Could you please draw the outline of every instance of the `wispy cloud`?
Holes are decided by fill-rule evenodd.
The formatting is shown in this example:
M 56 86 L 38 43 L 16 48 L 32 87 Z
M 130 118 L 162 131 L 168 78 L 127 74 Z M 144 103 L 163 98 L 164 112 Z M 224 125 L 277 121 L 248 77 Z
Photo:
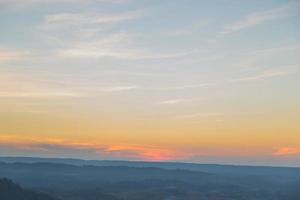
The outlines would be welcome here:
M 193 55 L 199 52 L 196 50 L 185 51 L 169 52 L 158 52 L 150 51 L 144 48 L 138 47 L 134 44 L 134 40 L 137 36 L 133 34 L 123 33 L 118 34 L 114 34 L 107 36 L 105 36 L 100 39 L 94 40 L 90 42 L 86 42 L 77 44 L 71 47 L 58 50 L 57 54 L 60 56 L 72 58 L 102 58 L 125 59 L 130 60 L 153 59 L 167 59 L 178 58 Z
M 80 91 L 75 91 L 74 88 L 67 88 L 69 87 L 62 88 L 55 85 L 50 85 L 40 81 L 34 80 L 35 75 L 22 73 L 17 73 L 13 71 L 0 70 L 0 98 L 79 98 L 87 96 L 84 92 Z
M 0 113 L 3 112 L 8 113 L 6 112 L 13 113 L 26 113 L 35 114 L 48 113 L 52 113 L 57 111 L 55 109 L 55 111 L 51 109 L 52 110 L 46 109 L 35 109 L 29 108 L 25 109 L 21 109 L 17 108 L 19 109 L 11 109 L 7 111 L 0 111 Z
M 192 102 L 194 100 L 192 99 L 168 99 L 170 100 L 165 100 L 157 102 L 154 104 L 165 105 L 171 105 L 184 103 L 188 102 Z
M 145 11 L 139 10 L 122 13 L 112 13 L 102 14 L 90 12 L 84 13 L 63 13 L 50 15 L 46 16 L 43 23 L 38 28 L 45 41 L 51 41 L 48 43 L 53 43 L 55 41 L 60 44 L 55 48 L 56 55 L 61 58 L 98 59 L 106 58 L 117 59 L 137 60 L 146 59 L 166 59 L 179 58 L 197 54 L 199 51 L 196 49 L 177 51 L 166 51 L 166 52 L 151 50 L 145 46 L 139 45 L 137 41 L 141 40 L 144 34 L 140 34 L 128 32 L 117 32 L 112 28 L 115 26 L 126 21 L 140 18 L 145 15 Z
M 60 49 L 56 52 L 58 56 L 73 58 L 101 58 L 105 57 L 120 58 L 133 58 L 137 56 L 141 52 L 137 49 L 129 48 L 131 42 L 134 36 L 130 34 L 126 33 L 114 33 L 116 34 L 105 35 L 92 40 L 93 41 L 88 41 L 71 44 L 71 47 L 67 48 Z
M 144 14 L 142 11 L 132 11 L 130 12 L 122 13 L 118 13 L 116 14 L 112 13 L 102 14 L 89 12 L 85 13 L 62 13 L 49 15 L 45 16 L 45 19 L 43 23 L 39 28 L 40 30 L 47 31 L 56 30 L 60 30 L 64 29 L 67 30 L 73 27 L 74 28 L 89 28 L 106 24 L 116 23 L 128 20 L 131 20 L 136 19 L 140 17 Z
M 73 91 L 65 89 L 65 90 L 57 90 L 49 88 L 44 88 L 44 91 L 31 89 L 28 89 L 28 92 L 22 91 L 0 91 L 0 98 L 78 98 L 91 97 L 101 93 L 109 93 L 122 92 L 135 90 L 139 88 L 138 86 L 110 86 L 112 87 L 94 88 L 81 88 Z
M 137 70 L 108 70 L 106 71 L 102 72 L 110 76 L 124 76 L 131 77 L 129 76 L 138 77 L 170 77 L 170 74 L 168 73 L 161 73 L 145 72 L 140 71 L 142 70 L 135 71 Z
M 153 146 L 130 145 L 113 145 L 104 150 L 106 152 L 113 155 L 118 155 L 122 157 L 137 158 L 140 160 L 155 161 L 179 160 L 186 159 L 189 155 L 186 153 L 181 152 L 174 150 L 167 149 L 155 147 Z
M 130 20 L 134 20 L 142 17 L 146 13 L 141 10 L 136 10 L 134 11 L 120 12 L 116 13 L 108 12 L 100 12 L 90 11 L 69 13 L 71 12 L 51 14 L 44 16 L 43 22 L 37 27 L 37 31 L 44 42 L 46 42 L 58 55 L 72 57 L 90 57 L 88 58 L 114 55 L 119 52 L 112 52 L 112 47 L 117 46 L 118 47 L 128 45 L 129 38 L 132 38 L 132 34 L 116 32 L 113 28 L 117 25 Z
M 183 152 L 177 150 L 165 148 L 161 148 L 156 146 L 143 145 L 121 144 L 113 144 L 109 145 L 105 144 L 100 144 L 89 142 L 85 142 L 69 141 L 58 139 L 41 139 L 43 140 L 36 139 L 30 140 L 22 138 L 6 137 L 0 136 L 0 150 L 10 149 L 11 151 L 16 149 L 21 150 L 25 153 L 27 152 L 32 154 L 37 153 L 41 155 L 53 156 L 57 155 L 80 156 L 99 158 L 120 159 L 140 160 L 149 161 L 159 161 L 178 160 L 187 159 L 191 154 Z
M 0 6 L 7 7 L 22 8 L 30 6 L 45 5 L 53 5 L 72 4 L 78 4 L 97 3 L 114 3 L 112 4 L 119 3 L 126 3 L 132 1 L 130 0 L 0 0 Z
M 112 86 L 114 87 L 109 87 L 101 88 L 97 91 L 104 92 L 118 92 L 125 91 L 134 90 L 140 88 L 137 86 Z
M 250 28 L 268 21 L 283 18 L 289 16 L 293 14 L 292 12 L 289 12 L 293 5 L 292 3 L 291 3 L 284 6 L 260 12 L 253 13 L 246 16 L 245 18 L 227 25 L 225 25 L 223 29 L 222 34 L 226 34 L 230 33 L 244 29 Z
M 266 79 L 270 78 L 284 76 L 292 73 L 296 70 L 286 69 L 269 69 L 271 70 L 266 70 L 258 73 L 251 76 L 247 76 L 235 79 L 230 80 L 230 82 L 234 82 L 249 81 L 259 80 Z
M 217 117 L 224 116 L 224 113 L 218 112 L 213 112 L 209 113 L 195 113 L 187 114 L 179 116 L 174 117 L 177 119 L 187 119 L 194 118 L 209 117 Z
M 273 151 L 273 155 L 277 156 L 281 156 L 296 155 L 300 155 L 300 147 L 279 147 L 281 148 L 276 148 L 274 152 Z
M 76 98 L 85 97 L 85 95 L 84 94 L 68 92 L 0 92 L 0 98 L 50 98 L 48 97 L 55 98 L 68 97 L 72 98 Z
M 199 88 L 213 86 L 218 84 L 216 83 L 201 83 L 199 84 L 184 85 L 178 86 L 161 87 L 145 88 L 147 90 L 179 90 L 190 89 Z
M 32 54 L 28 51 L 25 51 L 13 49 L 1 48 L 0 46 L 0 63 L 5 62 L 7 62 L 19 60 L 26 58 Z
M 131 91 L 139 89 L 140 87 L 136 85 L 124 84 L 117 85 L 105 84 L 96 84 L 91 86 L 89 81 L 85 79 L 74 79 L 70 77 L 66 78 L 66 76 L 56 77 L 58 76 L 44 76 L 39 73 L 23 73 L 11 71 L 9 72 L 5 70 L 0 70 L 0 98 L 16 98 L 20 99 L 41 98 L 87 98 L 95 97 L 100 94 L 109 93 L 113 93 Z
M 300 46 L 299 44 L 293 44 L 291 45 L 282 46 L 276 47 L 268 48 L 256 50 L 248 54 L 247 56 L 255 56 L 253 57 L 260 56 L 271 56 L 280 55 L 284 54 L 289 53 L 292 51 L 294 51 L 299 50 Z
M 132 20 L 140 20 L 147 14 L 145 10 L 133 10 L 135 11 L 119 12 L 97 12 L 93 11 L 79 12 L 65 12 L 53 14 L 49 14 L 45 16 L 43 21 L 37 28 L 39 35 L 50 48 L 57 59 L 110 59 L 114 60 L 118 59 L 123 60 L 140 60 L 171 59 L 182 58 L 196 55 L 199 53 L 199 49 L 195 48 L 183 49 L 173 49 L 165 50 L 155 47 L 150 48 L 151 45 L 142 45 L 147 37 L 148 33 L 139 32 L 135 32 L 129 29 L 125 29 L 119 28 L 119 26 Z
M 60 87 L 54 84 L 54 85 L 37 80 L 35 80 L 35 77 L 40 75 L 29 74 L 25 74 L 19 73 L 12 71 L 0 70 L 0 98 L 77 98 L 86 97 L 86 93 L 83 92 L 70 87 Z
M 198 30 L 209 24 L 210 21 L 208 20 L 201 20 L 203 21 L 199 21 L 192 23 L 188 26 L 175 29 L 174 29 L 163 31 L 163 35 L 164 34 L 168 36 L 186 36 L 193 33 L 196 33 L 197 31 Z

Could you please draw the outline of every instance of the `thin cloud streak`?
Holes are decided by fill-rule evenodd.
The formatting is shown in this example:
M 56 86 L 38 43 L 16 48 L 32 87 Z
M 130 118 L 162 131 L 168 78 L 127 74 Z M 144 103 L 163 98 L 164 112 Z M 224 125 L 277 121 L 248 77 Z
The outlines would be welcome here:
M 283 147 L 272 149 L 267 148 L 231 147 L 200 147 L 193 150 L 189 149 L 181 150 L 172 148 L 166 148 L 150 145 L 122 144 L 102 144 L 94 142 L 73 141 L 53 138 L 31 139 L 25 137 L 9 136 L 2 135 L 0 138 L 0 152 L 8 152 L 12 153 L 22 151 L 22 155 L 55 156 L 59 155 L 63 157 L 78 157 L 98 159 L 122 159 L 146 161 L 196 161 L 200 162 L 204 159 L 211 159 L 215 160 L 214 162 L 230 158 L 233 160 L 240 158 L 263 158 L 274 159 L 285 156 L 292 156 L 296 157 L 300 155 L 300 148 L 296 147 Z M 204 114 L 207 115 L 215 115 L 213 114 Z
M 219 112 L 212 112 L 210 113 L 197 113 L 187 114 L 180 116 L 175 117 L 175 119 L 189 119 L 194 118 L 209 117 L 218 117 L 223 116 L 226 114 Z
M 189 154 L 180 152 L 174 150 L 166 149 L 155 147 L 148 147 L 133 145 L 113 145 L 104 150 L 106 153 L 113 154 L 121 154 L 119 155 L 123 157 L 127 154 L 129 155 L 129 159 L 131 157 L 135 157 L 142 160 L 153 161 L 161 161 L 178 160 L 185 159 L 189 156 L 187 155 Z
M 134 90 L 140 88 L 137 86 L 115 86 L 111 87 L 108 87 L 99 89 L 99 91 L 104 92 L 118 92 L 125 91 Z
M 15 61 L 23 59 L 31 55 L 32 54 L 28 51 L 17 50 L 15 49 L 0 48 L 0 63 L 7 62 Z
M 31 154 L 35 152 L 41 154 L 49 156 L 53 156 L 58 154 L 63 155 L 78 155 L 93 156 L 99 159 L 99 158 L 120 159 L 140 160 L 147 161 L 160 161 L 181 160 L 186 159 L 191 156 L 190 154 L 176 150 L 146 145 L 117 144 L 107 145 L 94 143 L 76 142 L 61 140 L 57 139 L 41 140 L 30 140 L 32 141 L 24 140 L 19 141 L 15 140 L 9 141 L 14 138 L 9 138 L 2 137 L 2 140 L 0 140 L 0 150 L 11 149 L 11 150 L 16 149 L 21 150 L 25 153 L 27 152 Z
M 123 21 L 136 19 L 140 17 L 144 14 L 142 11 L 134 11 L 130 12 L 114 14 L 102 14 L 87 12 L 89 13 L 62 13 L 49 15 L 45 16 L 45 18 L 44 23 L 38 28 L 41 30 L 46 31 L 67 29 L 71 27 L 83 27 L 87 28 L 88 27 L 95 26 L 103 24 L 108 24 L 121 22 Z
M 192 99 L 168 99 L 170 100 L 165 100 L 157 102 L 154 104 L 165 105 L 172 105 L 184 103 L 188 102 L 192 102 L 194 100 Z
M 249 55 L 252 56 L 270 56 L 281 55 L 289 52 L 294 51 L 300 48 L 300 44 L 294 44 L 292 45 L 282 46 L 269 48 L 256 50 L 250 53 Z
M 119 59 L 134 60 L 140 60 L 163 59 L 168 59 L 179 58 L 189 56 L 197 53 L 199 51 L 194 50 L 179 52 L 164 52 L 158 53 L 149 51 L 145 49 L 135 47 L 130 44 L 124 45 L 127 43 L 131 43 L 129 38 L 119 38 L 118 41 L 112 41 L 109 43 L 110 39 L 108 35 L 108 38 L 104 38 L 103 40 L 91 42 L 92 43 L 87 43 L 76 45 L 73 47 L 65 49 L 61 49 L 57 51 L 57 55 L 59 56 L 71 58 L 92 58 L 96 59 L 105 58 Z
M 250 81 L 261 80 L 275 77 L 279 77 L 284 76 L 290 74 L 295 71 L 290 70 L 272 69 L 268 70 L 266 70 L 256 74 L 252 76 L 248 76 L 235 79 L 230 80 L 229 82 L 235 82 Z
M 176 86 L 170 87 L 149 88 L 144 88 L 142 89 L 149 90 L 177 90 L 194 89 L 198 88 L 214 86 L 222 84 L 224 84 L 232 82 L 232 83 L 236 82 L 251 81 L 260 80 L 277 77 L 286 76 L 294 73 L 297 71 L 297 67 L 293 66 L 286 69 L 270 69 L 259 72 L 251 76 L 240 77 L 240 78 L 226 80 L 213 83 L 206 83 L 191 85 Z
M 94 85 L 93 87 L 89 87 L 84 80 L 67 80 L 63 81 L 52 77 L 41 77 L 37 75 L 32 74 L 28 75 L 12 72 L 0 71 L 0 98 L 83 98 L 94 97 L 98 95 L 98 94 L 107 93 L 123 92 L 128 91 L 139 89 L 141 87 L 134 85 L 112 85 L 100 86 Z
M 266 79 L 284 76 L 286 76 L 294 73 L 297 72 L 297 66 L 288 66 L 287 69 L 270 69 L 259 72 L 256 74 L 252 76 L 241 77 L 239 78 L 226 80 L 224 81 L 220 81 L 213 83 L 205 83 L 192 85 L 172 86 L 168 87 L 148 88 L 142 88 L 145 90 L 163 90 L 161 91 L 167 90 L 165 91 L 172 90 L 176 90 L 195 89 L 205 87 L 215 86 L 217 85 L 224 84 L 232 82 L 232 83 L 236 82 L 249 81 L 253 81 Z
M 95 0 L 97 1 L 91 0 L 0 0 L 0 6 L 7 7 L 19 8 L 23 8 L 32 6 L 45 5 L 55 5 L 72 4 L 76 4 L 78 5 L 90 3 L 107 3 L 111 4 L 112 3 L 114 4 L 127 3 L 133 0 Z
M 46 92 L 48 93 L 42 92 L 5 92 L 7 93 L 0 92 L 0 99 L 1 97 L 4 98 L 47 98 L 52 97 L 56 98 L 56 97 L 60 98 L 60 97 L 64 98 L 65 97 L 76 98 L 85 97 L 85 95 L 84 94 L 68 92 Z
M 274 156 L 283 156 L 296 155 L 300 155 L 300 147 L 279 147 L 281 148 L 277 148 L 273 153 Z
M 97 88 L 96 87 L 92 89 L 88 88 L 84 89 L 85 88 L 82 88 L 76 92 L 61 91 L 45 92 L 38 92 L 40 91 L 34 92 L 0 92 L 0 98 L 80 98 L 91 97 L 100 93 L 109 93 L 122 92 L 135 90 L 140 88 L 137 86 L 113 86 L 109 87 Z
M 290 10 L 294 4 L 292 3 L 288 3 L 290 4 L 280 7 L 265 11 L 253 13 L 248 15 L 243 19 L 240 20 L 224 26 L 223 31 L 220 33 L 225 34 L 227 34 L 245 29 L 247 29 L 266 22 L 272 20 L 278 19 L 286 17 L 293 15 L 290 11 Z
M 190 56 L 199 53 L 199 49 L 191 49 L 180 51 L 161 51 L 151 50 L 146 47 L 142 47 L 137 43 L 137 39 L 141 39 L 142 35 L 128 32 L 116 32 L 111 28 L 118 24 L 130 20 L 134 20 L 140 18 L 146 14 L 143 10 L 121 13 L 113 13 L 101 14 L 89 12 L 83 13 L 63 13 L 48 15 L 44 18 L 44 22 L 38 28 L 43 38 L 50 43 L 56 42 L 54 43 L 65 44 L 54 50 L 54 56 L 57 56 L 58 58 L 99 59 L 107 58 L 112 59 L 140 60 L 163 59 L 175 59 Z M 62 32 L 65 34 L 60 34 Z
M 217 83 L 203 83 L 199 84 L 189 85 L 175 86 L 165 87 L 149 88 L 144 88 L 147 90 L 177 90 L 192 89 L 206 87 L 217 85 Z

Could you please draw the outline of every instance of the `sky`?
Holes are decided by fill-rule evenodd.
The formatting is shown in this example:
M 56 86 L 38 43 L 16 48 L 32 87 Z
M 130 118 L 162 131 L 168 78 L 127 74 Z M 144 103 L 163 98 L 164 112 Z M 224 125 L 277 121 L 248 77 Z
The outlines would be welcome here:
M 191 0 L 6 0 L 0 0 L 0 156 L 68 157 L 90 159 L 169 161 L 255 165 L 300 166 L 300 0 L 255 0 L 251 1 L 217 0 L 203 1 Z

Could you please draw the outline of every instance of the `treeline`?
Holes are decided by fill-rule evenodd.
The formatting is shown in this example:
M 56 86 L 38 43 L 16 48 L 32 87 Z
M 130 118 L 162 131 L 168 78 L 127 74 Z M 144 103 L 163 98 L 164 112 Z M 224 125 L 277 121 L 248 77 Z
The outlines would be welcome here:
M 32 190 L 24 189 L 18 185 L 12 182 L 11 180 L 7 179 L 3 178 L 5 179 L 0 179 L 0 199 L 3 200 L 59 200 L 45 193 L 37 192 Z
M 0 162 L 0 177 L 6 177 L 31 190 L 25 190 L 31 194 L 41 195 L 45 198 L 52 198 L 63 200 L 214 200 L 218 199 L 227 200 L 300 200 L 300 170 L 291 169 L 290 173 L 286 168 L 284 173 L 260 173 L 255 174 L 243 173 L 223 173 L 221 169 L 218 173 L 213 173 L 175 169 L 171 170 L 154 167 L 103 166 L 79 166 L 67 164 L 47 163 L 8 163 Z M 6 179 L 6 185 L 17 186 Z M 23 189 L 18 186 L 13 188 L 19 188 L 19 192 L 23 192 Z M 14 196 L 7 200 L 14 200 Z M 52 195 L 47 197 L 46 193 Z M 24 200 L 32 200 L 30 199 L 21 199 Z M 41 192 L 34 192 L 32 190 Z

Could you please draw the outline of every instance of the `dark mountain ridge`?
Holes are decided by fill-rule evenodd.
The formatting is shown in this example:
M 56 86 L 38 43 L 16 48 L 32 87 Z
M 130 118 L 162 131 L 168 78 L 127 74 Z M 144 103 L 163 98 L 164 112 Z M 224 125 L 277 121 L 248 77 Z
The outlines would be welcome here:
M 47 194 L 30 190 L 26 189 L 24 189 L 18 185 L 12 182 L 11 180 L 7 179 L 0 179 L 0 199 L 3 200 L 59 200 Z
M 209 164 L 188 163 L 172 162 L 155 162 L 133 161 L 111 160 L 89 160 L 66 158 L 50 158 L 28 157 L 0 157 L 0 161 L 8 163 L 22 162 L 23 163 L 57 163 L 74 165 L 79 166 L 91 165 L 94 166 L 116 166 L 139 167 L 150 167 L 166 169 L 178 169 L 194 171 L 198 171 L 210 173 L 219 173 L 223 174 L 226 173 L 235 174 L 239 174 L 272 175 L 283 175 L 285 176 L 290 175 L 294 176 L 295 173 L 299 173 L 300 167 L 289 167 L 267 166 L 257 166 L 235 165 Z
M 15 159 L 9 158 L 9 162 L 0 162 L 0 177 L 8 178 L 27 188 L 48 193 L 63 200 L 156 200 L 163 200 L 167 199 L 180 200 L 213 200 L 217 199 L 230 200 L 300 200 L 300 168 L 278 167 L 225 166 L 221 165 L 211 165 L 176 163 L 161 163 L 139 162 L 115 161 L 97 161 L 98 165 L 92 165 L 93 161 L 89 161 L 68 159 L 58 159 L 59 163 L 53 162 L 57 159 L 51 159 L 47 162 L 48 159 L 32 158 L 27 158 Z M 23 159 L 27 160 L 27 162 L 19 162 Z M 184 169 L 190 167 L 194 170 L 190 170 Z M 98 163 L 103 163 L 107 164 L 102 166 Z M 70 162 L 75 162 L 78 164 L 70 164 Z

